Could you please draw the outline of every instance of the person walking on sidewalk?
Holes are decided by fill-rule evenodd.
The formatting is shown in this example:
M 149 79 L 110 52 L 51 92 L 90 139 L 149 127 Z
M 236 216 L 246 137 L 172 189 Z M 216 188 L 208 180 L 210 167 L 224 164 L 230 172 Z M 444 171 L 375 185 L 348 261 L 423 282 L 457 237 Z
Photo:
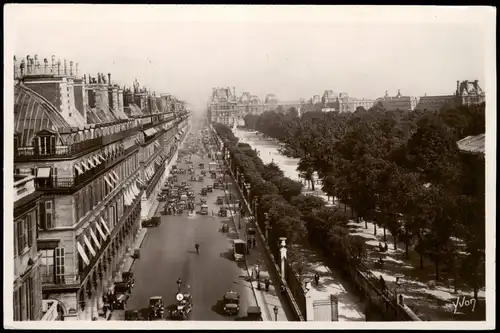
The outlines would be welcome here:
M 249 251 L 251 249 L 252 243 L 251 239 L 249 239 L 247 240 L 247 244 Z
M 199 244 L 195 244 L 196 253 L 199 254 L 199 249 L 200 245 Z
M 320 277 L 318 273 L 316 272 L 314 275 L 314 280 L 317 287 L 319 284 Z
M 267 293 L 269 291 L 270 283 L 270 282 L 269 278 L 266 278 L 265 281 L 265 289 Z
M 254 236 L 252 239 L 252 247 L 255 248 L 256 246 L 256 241 Z

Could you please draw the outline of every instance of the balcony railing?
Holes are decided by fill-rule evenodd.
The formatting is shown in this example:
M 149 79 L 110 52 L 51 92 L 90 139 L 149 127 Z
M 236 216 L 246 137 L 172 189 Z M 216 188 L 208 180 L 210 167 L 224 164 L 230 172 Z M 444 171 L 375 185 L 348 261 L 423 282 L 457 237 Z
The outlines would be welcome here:
M 41 278 L 42 284 L 44 287 L 54 285 L 52 286 L 63 285 L 76 285 L 80 283 L 80 278 L 79 274 L 71 273 L 72 274 L 57 275 L 57 276 L 53 274 L 41 274 Z
M 50 149 L 46 154 L 42 154 L 34 149 L 24 150 L 26 149 L 16 149 L 14 152 L 14 158 L 19 161 L 26 160 L 48 159 L 53 158 L 67 158 L 95 150 L 109 144 L 129 137 L 139 130 L 137 126 L 120 132 L 79 142 L 67 146 Z
M 38 190 L 55 190 L 70 189 L 75 188 L 81 185 L 94 178 L 105 170 L 114 165 L 118 162 L 122 160 L 131 152 L 136 149 L 137 149 L 137 145 L 134 145 L 123 151 L 112 160 L 107 160 L 85 172 L 81 175 L 78 175 L 74 177 L 64 177 L 54 176 L 47 178 L 39 178 L 35 180 L 35 188 Z

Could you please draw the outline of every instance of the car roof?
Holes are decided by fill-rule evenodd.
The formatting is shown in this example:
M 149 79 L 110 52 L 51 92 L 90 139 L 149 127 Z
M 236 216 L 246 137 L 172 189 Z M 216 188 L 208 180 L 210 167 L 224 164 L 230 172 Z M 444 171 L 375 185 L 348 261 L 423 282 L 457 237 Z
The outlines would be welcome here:
M 162 299 L 162 296 L 154 296 L 150 297 L 150 300 L 158 300 Z
M 232 241 L 235 243 L 241 243 L 246 244 L 246 242 L 240 239 L 236 239 Z

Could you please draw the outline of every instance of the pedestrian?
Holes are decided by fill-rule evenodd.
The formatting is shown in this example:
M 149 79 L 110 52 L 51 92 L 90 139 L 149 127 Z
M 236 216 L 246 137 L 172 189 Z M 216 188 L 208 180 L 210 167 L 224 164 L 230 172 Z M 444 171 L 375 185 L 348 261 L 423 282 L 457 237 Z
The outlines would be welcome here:
M 254 249 L 256 246 L 256 241 L 254 236 L 252 239 L 252 245 Z
M 283 295 L 286 291 L 286 288 L 283 282 L 280 282 L 280 291 Z
M 385 243 L 384 248 L 387 253 L 388 250 L 388 245 L 386 241 Z
M 251 249 L 252 244 L 251 239 L 248 239 L 247 242 L 248 249 Z
M 320 277 L 318 273 L 317 272 L 314 274 L 314 278 L 316 286 L 320 285 L 319 284 L 319 281 Z
M 267 293 L 269 290 L 270 285 L 270 281 L 267 277 L 265 280 L 265 289 Z

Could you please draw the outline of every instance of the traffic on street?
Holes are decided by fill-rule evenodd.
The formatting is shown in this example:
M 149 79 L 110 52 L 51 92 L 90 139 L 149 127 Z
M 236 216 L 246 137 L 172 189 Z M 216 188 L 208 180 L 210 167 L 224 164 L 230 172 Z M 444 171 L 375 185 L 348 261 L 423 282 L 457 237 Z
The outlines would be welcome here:
M 217 163 L 213 152 L 206 148 L 208 133 L 204 138 L 201 131 L 192 131 L 179 155 L 178 163 L 174 165 L 160 200 L 156 216 L 161 216 L 159 226 L 150 226 L 140 251 L 140 259 L 136 260 L 132 268 L 135 284 L 126 305 L 125 320 L 234 320 L 248 317 L 248 310 L 255 312 L 256 301 L 248 276 L 244 260 L 235 260 L 245 253 L 245 246 L 240 248 L 234 223 L 230 219 L 232 205 L 227 201 L 232 194 L 223 189 L 231 189 L 229 176 L 225 176 L 222 164 Z

